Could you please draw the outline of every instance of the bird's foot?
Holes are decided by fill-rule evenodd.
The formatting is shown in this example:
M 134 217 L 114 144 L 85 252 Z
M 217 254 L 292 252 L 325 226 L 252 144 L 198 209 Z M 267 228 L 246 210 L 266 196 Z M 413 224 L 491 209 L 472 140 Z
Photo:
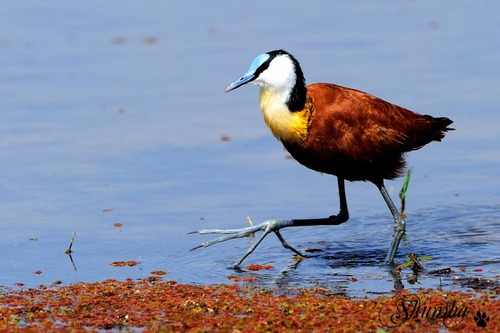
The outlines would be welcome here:
M 245 254 L 232 268 L 238 269 L 240 265 L 258 246 L 269 233 L 274 232 L 284 247 L 292 251 L 298 255 L 304 257 L 304 255 L 287 243 L 284 239 L 279 230 L 285 227 L 293 225 L 293 220 L 269 220 L 259 224 L 249 227 L 237 229 L 205 229 L 189 233 L 191 234 L 228 234 L 227 236 L 223 236 L 213 240 L 205 242 L 191 249 L 194 250 L 201 248 L 206 247 L 229 240 L 249 236 L 259 231 L 263 231 L 262 236 L 249 248 Z

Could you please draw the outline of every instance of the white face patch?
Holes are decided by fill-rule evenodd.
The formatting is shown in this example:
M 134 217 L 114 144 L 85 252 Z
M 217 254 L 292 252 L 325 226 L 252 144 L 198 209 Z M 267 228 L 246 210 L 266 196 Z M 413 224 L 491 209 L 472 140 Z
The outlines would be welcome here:
M 269 89 L 285 91 L 291 91 L 294 86 L 296 82 L 296 78 L 294 65 L 292 61 L 288 55 L 285 54 L 276 56 L 270 63 L 268 68 L 259 75 L 253 82 L 255 84 L 261 87 Z

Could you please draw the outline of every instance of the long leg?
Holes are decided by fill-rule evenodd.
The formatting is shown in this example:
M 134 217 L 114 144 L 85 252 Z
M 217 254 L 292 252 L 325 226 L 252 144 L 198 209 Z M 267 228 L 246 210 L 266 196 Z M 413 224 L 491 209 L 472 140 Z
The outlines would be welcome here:
M 387 254 L 385 261 L 388 263 L 393 263 L 395 256 L 401 240 L 405 232 L 406 227 L 405 222 L 400 213 L 397 209 L 389 195 L 382 181 L 378 184 L 376 184 L 391 212 L 393 216 L 394 220 L 394 233 L 390 248 Z
M 338 215 L 333 215 L 327 218 L 309 219 L 275 220 L 269 220 L 257 225 L 250 227 L 238 229 L 206 229 L 193 232 L 191 233 L 206 234 L 229 234 L 229 236 L 224 236 L 214 240 L 203 243 L 191 250 L 209 246 L 232 239 L 244 237 L 249 235 L 258 231 L 263 231 L 262 236 L 250 247 L 242 258 L 235 264 L 234 268 L 238 268 L 243 261 L 251 254 L 269 233 L 274 232 L 283 246 L 299 255 L 303 255 L 301 253 L 289 245 L 280 234 L 279 230 L 288 227 L 326 225 L 338 225 L 347 221 L 349 217 L 346 197 L 345 192 L 345 184 L 344 179 L 338 178 L 339 199 L 340 205 L 340 211 Z

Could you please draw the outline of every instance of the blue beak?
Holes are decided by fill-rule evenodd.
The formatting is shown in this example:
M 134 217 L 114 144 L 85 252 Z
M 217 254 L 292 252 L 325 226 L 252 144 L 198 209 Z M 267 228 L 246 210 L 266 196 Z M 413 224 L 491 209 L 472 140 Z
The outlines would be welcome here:
M 251 72 L 244 74 L 242 77 L 235 81 L 229 84 L 225 90 L 225 93 L 229 92 L 235 89 L 252 81 L 255 77 L 255 76 L 254 72 Z
M 261 54 L 253 60 L 248 70 L 242 77 L 228 85 L 226 89 L 225 90 L 226 93 L 231 91 L 239 87 L 252 81 L 256 78 L 256 72 L 261 65 L 267 61 L 270 57 L 268 54 Z

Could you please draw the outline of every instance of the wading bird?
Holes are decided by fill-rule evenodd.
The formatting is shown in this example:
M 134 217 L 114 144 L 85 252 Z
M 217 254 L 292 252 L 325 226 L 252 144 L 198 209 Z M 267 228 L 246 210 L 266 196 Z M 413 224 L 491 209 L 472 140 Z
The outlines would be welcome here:
M 289 53 L 283 50 L 276 50 L 256 56 L 245 74 L 226 88 L 225 93 L 251 82 L 260 88 L 260 108 L 266 123 L 276 138 L 280 140 L 293 158 L 303 165 L 318 172 L 337 176 L 340 204 L 340 213 L 326 218 L 311 219 L 269 220 L 254 226 L 238 229 L 207 229 L 194 232 L 201 234 L 229 234 L 212 241 L 205 242 L 193 249 L 204 247 L 228 240 L 247 236 L 257 231 L 263 231 L 262 235 L 235 265 L 236 269 L 248 257 L 268 234 L 274 232 L 283 246 L 301 256 L 300 252 L 288 244 L 281 235 L 280 230 L 287 227 L 323 225 L 338 225 L 347 221 L 349 217 L 345 192 L 345 181 L 370 181 L 379 189 L 394 218 L 394 234 L 386 259 L 386 263 L 392 263 L 405 230 L 405 222 L 390 197 L 384 185 L 384 179 L 390 180 L 402 175 L 405 168 L 404 153 L 421 148 L 432 141 L 442 141 L 452 121 L 445 117 L 436 118 L 416 113 L 360 91 L 328 83 L 317 83 L 306 86 L 304 76 L 298 61 Z

